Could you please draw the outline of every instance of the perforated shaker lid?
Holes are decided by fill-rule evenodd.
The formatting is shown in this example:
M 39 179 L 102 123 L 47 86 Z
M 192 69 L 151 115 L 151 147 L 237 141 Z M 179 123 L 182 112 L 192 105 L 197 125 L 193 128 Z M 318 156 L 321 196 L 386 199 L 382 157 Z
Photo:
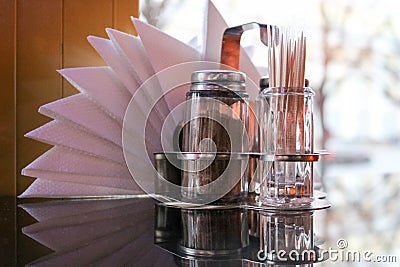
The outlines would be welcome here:
M 225 87 L 230 90 L 237 91 L 245 91 L 245 85 L 246 75 L 243 73 L 238 71 L 222 70 L 203 70 L 201 71 L 197 71 L 193 72 L 191 78 L 192 86 L 191 90 L 213 90 L 220 89 Z M 195 86 L 199 84 L 201 86 Z

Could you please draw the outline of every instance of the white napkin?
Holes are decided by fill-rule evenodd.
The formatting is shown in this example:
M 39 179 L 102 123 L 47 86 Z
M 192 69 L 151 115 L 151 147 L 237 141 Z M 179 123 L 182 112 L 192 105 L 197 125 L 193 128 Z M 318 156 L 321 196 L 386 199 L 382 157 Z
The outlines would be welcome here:
M 56 146 L 51 149 L 42 155 L 33 162 L 23 169 L 22 174 L 25 175 L 50 180 L 76 183 L 77 185 L 82 184 L 90 185 L 105 186 L 114 188 L 129 189 L 137 191 L 138 187 L 132 178 L 127 167 L 113 162 L 95 157 L 67 148 Z
M 119 146 L 122 146 L 121 133 L 121 124 L 110 116 L 103 110 L 84 95 L 82 94 L 78 94 L 58 100 L 40 107 L 39 112 L 54 119 L 71 123 L 71 127 L 79 127 L 83 129 L 108 140 Z
M 42 142 L 56 146 L 61 146 L 71 148 L 85 153 L 112 161 L 124 165 L 126 164 L 121 147 L 99 136 L 88 132 L 79 127 L 71 127 L 71 123 L 64 121 L 54 120 L 26 134 L 25 136 Z
M 108 67 L 88 67 L 86 68 L 78 68 L 64 69 L 59 71 L 60 74 L 82 93 L 86 94 L 88 98 L 104 109 L 112 117 L 118 120 L 118 122 L 122 124 L 124 115 L 130 99 L 131 95 L 126 89 L 112 70 Z
M 127 61 L 117 50 L 113 45 L 112 41 L 107 39 L 102 38 L 93 36 L 89 36 L 88 39 L 89 43 L 94 47 L 99 54 L 104 60 L 115 72 L 121 81 L 132 94 L 136 91 L 139 86 L 139 82 L 137 81 L 135 77 L 133 68 L 129 65 Z
M 201 59 L 200 52 L 189 45 L 182 42 L 170 36 L 151 25 L 150 25 L 135 18 L 131 18 L 147 52 L 150 61 L 156 73 L 174 65 L 191 61 L 197 61 Z
M 52 180 L 48 180 L 41 177 L 39 177 L 18 197 L 27 198 L 68 198 L 73 197 L 78 198 L 87 197 L 110 196 L 115 196 L 122 197 L 141 194 L 144 193 L 139 189 L 136 190 L 122 189 L 105 186 L 96 186 L 83 184 L 79 184 L 75 182 L 65 182 Z
M 121 55 L 123 55 L 132 67 L 135 73 L 137 81 L 141 84 L 151 76 L 155 73 L 153 67 L 150 62 L 148 55 L 140 38 L 112 29 L 106 29 L 108 35 L 116 48 Z
M 26 136 L 55 146 L 26 167 L 21 173 L 38 178 L 20 197 L 68 197 L 142 194 L 143 192 L 135 183 L 124 160 L 122 137 L 123 120 L 130 101 L 134 112 L 124 132 L 126 143 L 124 147 L 127 157 L 135 162 L 135 168 L 141 173 L 150 173 L 143 166 L 153 152 L 163 151 L 160 138 L 161 129 L 165 130 L 163 137 L 168 150 L 172 149 L 172 136 L 177 125 L 182 121 L 183 113 L 179 110 L 171 114 L 171 120 L 166 120 L 172 111 L 185 100 L 185 94 L 189 90 L 190 72 L 203 68 L 201 64 L 181 65 L 190 62 L 206 61 L 219 62 L 222 35 L 227 25 L 213 4 L 209 2 L 206 23 L 205 38 L 198 38 L 206 41 L 199 50 L 170 36 L 151 25 L 134 18 L 132 20 L 139 34 L 137 37 L 112 29 L 105 29 L 110 39 L 89 36 L 88 40 L 109 66 L 65 69 L 58 72 L 81 92 L 80 93 L 42 106 L 39 112 L 55 120 L 30 132 Z M 260 75 L 243 49 L 241 53 L 240 70 L 245 72 L 247 76 L 258 83 Z M 255 87 L 248 86 L 248 92 L 253 98 L 259 89 Z M 145 144 L 148 156 L 138 152 L 136 148 Z M 146 132 L 140 127 L 143 121 L 147 121 Z M 175 73 L 173 77 L 168 73 L 172 68 Z M 145 117 L 151 108 L 149 118 Z M 150 78 L 157 72 L 156 78 Z

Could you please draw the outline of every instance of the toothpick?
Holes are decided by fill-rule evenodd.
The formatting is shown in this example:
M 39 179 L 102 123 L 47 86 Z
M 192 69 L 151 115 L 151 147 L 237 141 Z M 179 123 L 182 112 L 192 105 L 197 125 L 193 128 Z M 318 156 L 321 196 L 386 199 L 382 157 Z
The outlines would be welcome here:
M 302 31 L 300 34 L 289 28 L 285 28 L 278 35 L 273 28 L 270 33 L 268 62 L 269 60 L 269 69 L 270 87 L 275 88 L 272 90 L 288 90 L 289 94 L 283 96 L 278 94 L 274 96 L 271 102 L 271 108 L 276 109 L 272 112 L 276 117 L 276 127 L 277 131 L 276 136 L 276 148 L 284 148 L 284 150 L 279 149 L 278 153 L 287 153 L 291 154 L 299 152 L 304 153 L 305 140 L 304 139 L 304 98 L 295 93 L 302 93 L 304 85 L 305 64 L 306 52 L 306 39 Z M 299 144 L 297 144 L 297 138 L 299 138 Z M 296 134 L 299 130 L 299 135 Z

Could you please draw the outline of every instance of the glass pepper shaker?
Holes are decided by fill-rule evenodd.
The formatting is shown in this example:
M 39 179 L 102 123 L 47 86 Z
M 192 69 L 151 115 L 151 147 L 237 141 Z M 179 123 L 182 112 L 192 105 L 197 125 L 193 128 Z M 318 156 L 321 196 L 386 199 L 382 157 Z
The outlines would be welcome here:
M 182 139 L 183 170 L 182 184 L 187 190 L 182 190 L 183 198 L 189 200 L 197 197 L 225 201 L 237 201 L 247 193 L 246 172 L 247 163 L 243 158 L 243 152 L 248 152 L 248 138 L 247 134 L 248 122 L 248 96 L 245 90 L 245 74 L 238 71 L 218 70 L 195 71 L 191 77 L 191 88 L 186 97 L 186 105 L 185 122 Z M 230 180 L 223 183 L 212 183 L 222 176 Z

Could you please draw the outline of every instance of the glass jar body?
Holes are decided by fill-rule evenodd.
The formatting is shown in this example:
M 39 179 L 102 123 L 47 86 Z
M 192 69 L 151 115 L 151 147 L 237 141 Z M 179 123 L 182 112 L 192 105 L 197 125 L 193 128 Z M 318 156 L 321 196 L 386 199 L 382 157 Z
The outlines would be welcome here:
M 235 202 L 246 196 L 248 191 L 247 178 L 247 160 L 237 156 L 244 152 L 249 152 L 249 138 L 247 134 L 249 109 L 248 104 L 248 96 L 244 89 L 238 91 L 235 83 L 231 86 L 228 82 L 220 83 L 216 82 L 211 85 L 207 83 L 193 84 L 191 89 L 186 96 L 186 104 L 185 123 L 183 127 L 182 151 L 186 153 L 196 153 L 200 155 L 195 159 L 183 160 L 182 186 L 190 188 L 190 190 L 182 190 L 183 197 L 188 200 L 196 198 L 210 197 L 223 202 Z M 220 194 L 220 190 L 206 186 L 219 178 L 225 179 L 228 184 L 232 185 L 221 197 L 211 195 Z M 202 158 L 202 154 L 215 154 L 214 159 Z M 236 90 L 230 90 L 231 87 Z
M 313 154 L 314 150 L 313 143 L 314 122 L 312 109 L 314 92 L 309 88 L 288 88 L 280 87 L 278 88 L 267 88 L 263 90 L 257 100 L 258 108 L 258 118 L 260 126 L 260 150 L 261 154 L 259 171 L 261 181 L 260 196 L 262 201 L 266 204 L 275 204 L 279 205 L 294 204 L 307 204 L 313 200 L 313 162 L 309 161 L 295 161 L 279 160 L 279 156 L 304 155 Z

